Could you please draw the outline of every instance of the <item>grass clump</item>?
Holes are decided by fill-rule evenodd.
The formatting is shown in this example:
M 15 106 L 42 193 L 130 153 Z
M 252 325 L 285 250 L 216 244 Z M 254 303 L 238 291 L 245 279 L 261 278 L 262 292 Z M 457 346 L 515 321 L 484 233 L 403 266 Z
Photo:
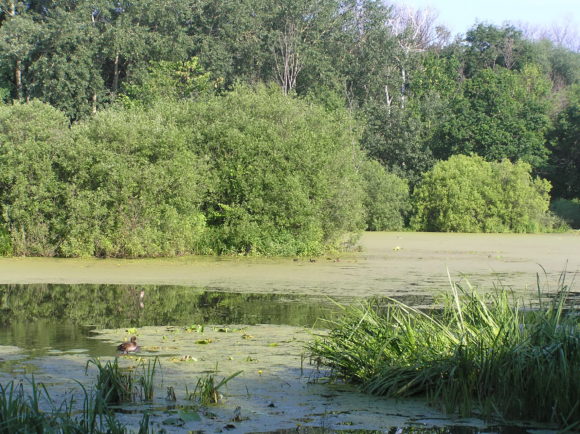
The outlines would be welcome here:
M 357 306 L 345 307 L 343 316 L 331 325 L 330 333 L 309 345 L 310 354 L 323 365 L 330 367 L 336 376 L 360 385 L 366 392 L 393 397 L 426 396 L 449 412 L 458 412 L 465 415 L 475 412 L 490 416 L 526 418 L 555 423 L 565 427 L 573 426 L 580 418 L 580 329 L 578 317 L 564 310 L 564 302 L 569 290 L 562 277 L 558 294 L 551 302 L 534 310 L 524 310 L 512 292 L 499 288 L 488 294 L 481 294 L 468 285 L 452 284 L 450 295 L 445 297 L 442 312 L 429 314 L 391 299 L 389 305 L 383 306 L 375 299 Z
M 154 395 L 155 385 L 155 377 L 157 370 L 160 366 L 159 358 L 155 357 L 154 361 L 148 360 L 146 365 L 142 360 L 137 366 L 141 370 L 141 375 L 137 377 L 134 374 L 134 369 L 124 369 L 119 366 L 117 357 L 112 361 L 108 361 L 104 364 L 98 359 L 92 359 L 87 362 L 86 367 L 87 371 L 90 365 L 94 365 L 97 369 L 96 389 L 103 401 L 108 405 L 115 405 L 130 402 L 134 402 L 137 395 L 140 395 L 142 400 L 152 400 Z
M 0 385 L 0 434 L 29 433 L 51 433 L 74 434 L 78 433 L 95 434 L 125 434 L 131 431 L 116 419 L 115 413 L 109 408 L 100 393 L 89 392 L 82 386 L 83 397 L 81 406 L 76 406 L 74 398 L 64 401 L 59 405 L 55 404 L 48 391 L 41 383 L 36 383 L 33 377 L 26 392 L 23 383 L 11 382 L 5 385 Z M 138 434 L 149 434 L 149 415 L 145 414 L 139 425 Z
M 92 364 L 97 368 L 96 390 L 97 390 L 106 404 L 119 404 L 133 401 L 135 394 L 135 380 L 131 371 L 121 369 L 118 363 L 118 359 L 116 358 L 112 361 L 108 361 L 104 364 L 98 359 L 92 359 L 87 362 L 86 369 Z
M 219 390 L 231 380 L 242 373 L 244 371 L 238 371 L 223 379 L 217 383 L 214 374 L 209 374 L 204 377 L 199 378 L 194 389 L 190 394 L 186 387 L 186 394 L 189 400 L 196 401 L 201 405 L 218 404 L 222 396 Z

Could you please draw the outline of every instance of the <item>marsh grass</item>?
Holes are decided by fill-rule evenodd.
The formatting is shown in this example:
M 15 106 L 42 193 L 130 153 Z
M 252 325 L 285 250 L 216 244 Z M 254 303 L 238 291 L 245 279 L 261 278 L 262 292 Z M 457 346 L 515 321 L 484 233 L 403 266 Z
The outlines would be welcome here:
M 23 383 L 11 382 L 5 385 L 0 385 L 0 434 L 29 433 L 54 433 L 71 434 L 75 433 L 102 434 L 124 434 L 129 431 L 122 423 L 117 420 L 113 411 L 107 405 L 100 393 L 93 393 L 88 391 L 81 385 L 83 397 L 81 407 L 76 406 L 74 397 L 64 401 L 60 405 L 56 405 L 44 385 L 38 383 L 32 378 L 26 392 Z M 140 423 L 137 434 L 145 434 L 149 432 L 149 417 L 146 413 Z
M 540 309 L 528 309 L 509 291 L 500 287 L 487 294 L 482 294 L 470 286 L 452 283 L 450 292 L 444 297 L 442 311 L 427 313 L 391 299 L 386 306 L 377 300 L 371 300 L 356 306 L 344 307 L 344 316 L 330 324 L 330 334 L 317 338 L 309 347 L 310 356 L 330 368 L 335 376 L 357 384 L 366 392 L 393 397 L 426 396 L 433 403 L 448 411 L 467 415 L 474 412 L 487 416 L 525 418 L 556 423 L 567 428 L 577 428 L 580 417 L 580 330 L 578 316 L 565 310 L 563 305 L 570 290 L 562 274 L 556 297 L 545 304 L 540 293 Z
M 44 413 L 40 408 L 40 404 L 46 391 L 44 386 L 38 384 L 32 380 L 31 385 L 31 394 L 25 394 L 23 385 L 22 383 L 16 384 L 12 382 L 5 385 L 0 385 L 0 433 L 13 433 L 23 429 L 28 432 L 42 432 L 42 428 L 46 425 L 47 419 Z
M 148 360 L 146 364 L 142 359 L 137 366 L 132 368 L 120 368 L 117 357 L 112 361 L 108 361 L 103 364 L 98 358 L 89 360 L 85 368 L 87 372 L 90 365 L 94 365 L 97 369 L 96 389 L 100 394 L 104 402 L 109 405 L 113 405 L 131 402 L 134 402 L 137 395 L 143 400 L 152 400 L 154 396 L 155 386 L 155 379 L 156 373 L 160 367 L 159 357 L 155 357 L 154 360 Z M 138 369 L 141 373 L 138 377 L 134 374 Z
M 96 389 L 101 396 L 104 402 L 108 404 L 120 404 L 134 401 L 135 395 L 135 380 L 133 374 L 130 370 L 124 370 L 119 366 L 117 357 L 112 361 L 108 361 L 103 364 L 98 358 L 88 360 L 84 370 L 87 371 L 90 365 L 94 365 L 97 369 Z
M 216 404 L 220 402 L 222 395 L 219 390 L 226 385 L 231 380 L 242 373 L 244 371 L 238 371 L 227 377 L 225 377 L 220 381 L 216 383 L 215 375 L 209 374 L 204 377 L 199 378 L 193 391 L 190 393 L 186 386 L 186 393 L 188 400 L 195 401 L 202 405 L 207 405 Z
M 140 365 L 141 367 L 142 374 L 138 380 L 138 384 L 140 385 L 142 397 L 146 400 L 152 400 L 154 396 L 155 382 L 155 377 L 156 371 L 160 366 L 160 362 L 158 357 L 155 357 L 153 361 L 148 360 L 146 365 L 143 361 Z

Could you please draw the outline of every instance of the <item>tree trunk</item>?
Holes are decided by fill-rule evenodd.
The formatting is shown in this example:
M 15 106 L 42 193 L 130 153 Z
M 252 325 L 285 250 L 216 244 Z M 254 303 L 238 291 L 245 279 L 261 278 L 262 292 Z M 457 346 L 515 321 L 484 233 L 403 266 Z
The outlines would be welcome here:
M 119 75 L 119 54 L 117 53 L 114 60 L 114 69 L 113 74 L 112 91 L 113 95 L 116 95 L 118 89 Z
M 22 101 L 23 97 L 22 78 L 21 64 L 21 60 L 16 60 L 15 65 L 14 77 L 17 96 L 18 101 Z
M 14 84 L 15 84 L 17 100 L 21 102 L 23 98 L 22 77 L 22 67 L 20 58 L 15 60 L 14 75 Z M 16 1 L 11 1 L 10 4 L 8 14 L 11 18 L 16 16 Z
M 93 115 L 97 113 L 97 96 L 96 92 L 93 92 L 92 99 L 92 113 Z

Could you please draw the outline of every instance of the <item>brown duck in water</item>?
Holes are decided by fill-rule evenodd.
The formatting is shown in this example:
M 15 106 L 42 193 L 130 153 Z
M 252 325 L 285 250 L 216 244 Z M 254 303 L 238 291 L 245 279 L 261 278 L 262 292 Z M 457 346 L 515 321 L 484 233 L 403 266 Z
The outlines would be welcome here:
M 136 339 L 138 339 L 134 336 L 130 338 L 130 342 L 125 342 L 120 344 L 117 348 L 118 351 L 124 353 L 122 354 L 127 354 L 130 352 L 138 352 L 140 347 L 137 344 Z

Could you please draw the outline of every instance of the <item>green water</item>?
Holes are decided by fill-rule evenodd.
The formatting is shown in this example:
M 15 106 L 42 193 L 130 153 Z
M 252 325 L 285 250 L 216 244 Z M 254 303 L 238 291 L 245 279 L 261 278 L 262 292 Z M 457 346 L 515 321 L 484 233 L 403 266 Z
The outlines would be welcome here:
M 508 433 L 527 432 L 522 427 L 489 425 L 478 419 L 457 419 L 430 408 L 422 401 L 399 401 L 382 399 L 358 393 L 353 387 L 322 384 L 316 378 L 324 375 L 302 358 L 306 342 L 315 334 L 324 332 L 324 321 L 340 314 L 339 304 L 356 303 L 356 298 L 345 296 L 324 297 L 320 296 L 238 293 L 196 287 L 160 285 L 34 284 L 0 285 L 0 384 L 13 379 L 24 382 L 33 375 L 36 380 L 48 385 L 56 403 L 78 393 L 79 382 L 89 387 L 94 383 L 94 372 L 86 371 L 86 361 L 97 356 L 106 360 L 116 356 L 116 345 L 136 333 L 142 348 L 138 356 L 146 360 L 158 356 L 163 370 L 153 403 L 132 404 L 117 414 L 129 427 L 135 427 L 146 409 L 156 408 L 152 414 L 152 428 L 172 432 L 196 431 L 215 432 L 230 424 L 234 411 L 240 406 L 246 419 L 234 424 L 233 432 L 296 432 L 311 433 L 345 431 L 363 433 L 375 432 L 474 433 L 485 429 Z M 211 417 L 170 429 L 164 423 L 176 413 L 172 408 L 186 408 L 192 404 L 185 399 L 185 386 L 192 388 L 197 378 L 215 371 L 219 379 L 239 370 L 244 372 L 229 384 L 225 403 L 211 409 Z M 398 299 L 408 304 L 423 306 L 433 304 L 433 298 L 425 295 L 403 295 Z M 164 395 L 167 387 L 174 388 L 178 397 L 176 404 L 168 405 Z M 127 368 L 135 364 L 135 357 L 120 357 L 120 363 Z

